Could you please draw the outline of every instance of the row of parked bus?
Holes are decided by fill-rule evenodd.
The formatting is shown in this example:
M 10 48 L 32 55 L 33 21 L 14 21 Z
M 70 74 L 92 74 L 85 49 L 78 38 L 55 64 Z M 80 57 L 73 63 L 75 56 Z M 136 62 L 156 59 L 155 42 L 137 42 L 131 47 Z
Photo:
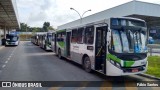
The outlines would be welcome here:
M 84 68 L 87 72 L 91 72 L 92 70 L 111 76 L 119 76 L 124 75 L 137 74 L 145 72 L 147 69 L 148 64 L 147 59 L 147 29 L 146 22 L 143 20 L 134 18 L 124 17 L 119 18 L 115 17 L 117 18 L 111 18 L 99 21 L 77 26 L 76 27 L 66 28 L 56 30 L 55 32 L 42 34 L 35 34 L 31 39 L 34 44 L 38 45 L 46 50 L 51 50 L 58 55 L 59 59 L 60 58 L 64 57 L 77 63 L 83 66 Z
M 31 37 L 31 42 L 34 43 L 34 44 L 39 46 L 45 50 L 51 50 L 51 45 L 52 33 L 47 32 L 47 33 L 36 34 Z

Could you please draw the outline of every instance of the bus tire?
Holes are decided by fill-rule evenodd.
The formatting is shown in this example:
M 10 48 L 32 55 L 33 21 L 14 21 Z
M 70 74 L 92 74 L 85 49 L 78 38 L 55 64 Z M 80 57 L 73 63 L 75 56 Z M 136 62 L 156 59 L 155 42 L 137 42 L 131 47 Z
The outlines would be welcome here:
M 91 62 L 88 56 L 84 58 L 83 65 L 85 71 L 90 73 L 92 71 L 91 66 Z
M 58 55 L 59 59 L 62 59 L 61 52 L 60 48 L 58 51 Z

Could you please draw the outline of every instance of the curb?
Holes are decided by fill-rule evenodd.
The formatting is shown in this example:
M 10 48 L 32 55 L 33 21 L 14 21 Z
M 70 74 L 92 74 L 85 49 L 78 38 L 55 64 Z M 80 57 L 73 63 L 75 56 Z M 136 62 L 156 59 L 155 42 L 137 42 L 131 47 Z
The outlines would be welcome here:
M 139 74 L 137 75 L 141 76 L 153 79 L 160 80 L 160 78 L 147 74 Z

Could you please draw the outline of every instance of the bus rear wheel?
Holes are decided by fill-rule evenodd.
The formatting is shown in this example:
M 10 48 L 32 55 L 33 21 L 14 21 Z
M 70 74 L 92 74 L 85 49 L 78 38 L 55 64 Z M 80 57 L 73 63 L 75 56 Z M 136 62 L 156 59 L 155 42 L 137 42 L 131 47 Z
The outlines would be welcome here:
M 83 66 L 85 71 L 90 73 L 92 71 L 91 67 L 91 63 L 89 57 L 85 57 L 84 59 Z

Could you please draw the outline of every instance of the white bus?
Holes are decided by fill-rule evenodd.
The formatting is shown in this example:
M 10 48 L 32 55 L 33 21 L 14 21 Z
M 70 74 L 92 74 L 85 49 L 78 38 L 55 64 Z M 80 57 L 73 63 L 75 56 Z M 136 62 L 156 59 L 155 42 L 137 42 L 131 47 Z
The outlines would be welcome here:
M 39 46 L 44 49 L 47 50 L 51 50 L 51 45 L 52 33 L 48 33 L 50 32 L 43 34 L 39 35 L 40 45 Z
M 19 44 L 19 36 L 16 34 L 6 34 L 6 37 L 5 46 L 12 46 L 10 45 L 14 46 L 18 46 Z
M 59 30 L 58 29 L 56 33 L 53 33 L 52 44 L 52 50 L 57 54 L 59 58 L 64 57 L 77 63 L 81 64 L 87 72 L 92 72 L 90 71 L 94 70 L 109 76 L 119 76 L 124 75 L 137 74 L 145 72 L 147 69 L 148 64 L 147 59 L 147 49 L 146 45 L 147 35 L 147 29 L 145 21 L 144 21 L 140 19 L 125 17 L 120 17 L 122 18 L 112 18 L 96 22 L 91 23 L 81 26 L 79 26 L 71 28 L 64 28 L 63 30 Z

